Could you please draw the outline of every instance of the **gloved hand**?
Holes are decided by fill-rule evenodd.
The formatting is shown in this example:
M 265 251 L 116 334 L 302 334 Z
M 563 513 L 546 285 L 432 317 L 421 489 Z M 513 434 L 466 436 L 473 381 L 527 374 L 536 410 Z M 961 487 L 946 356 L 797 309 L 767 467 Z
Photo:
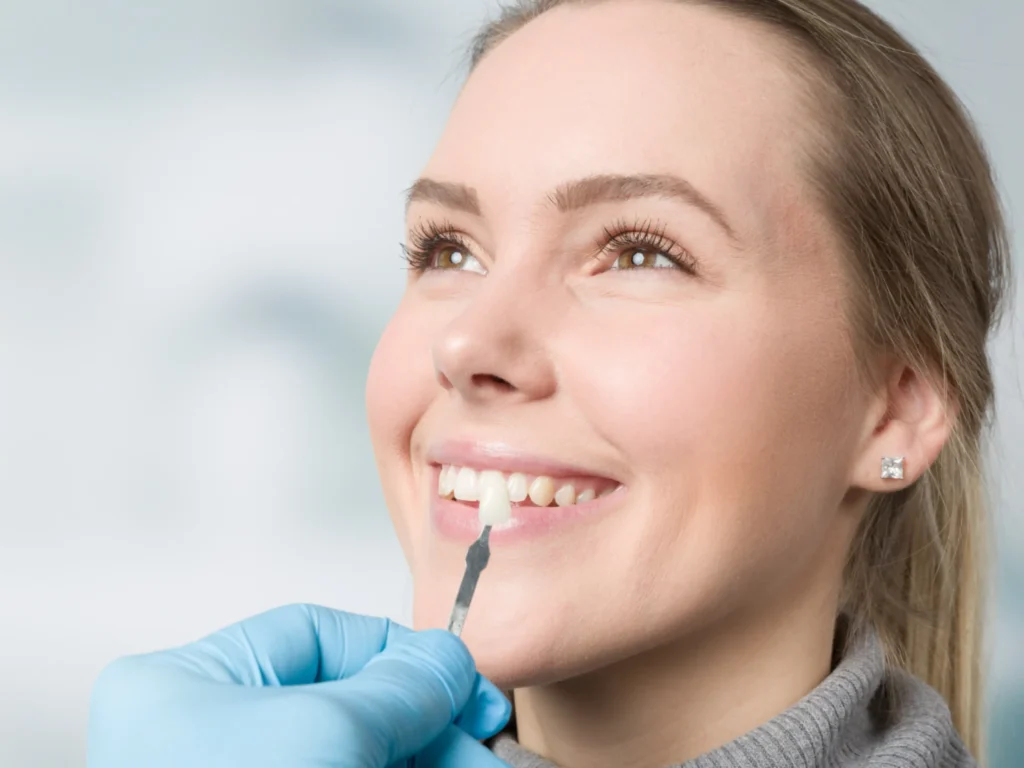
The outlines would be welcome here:
M 301 604 L 273 610 L 246 620 L 182 648 L 120 659 L 104 670 L 94 686 L 90 711 L 87 765 L 91 768 L 207 768 L 268 766 L 294 768 L 383 768 L 410 764 L 451 768 L 492 768 L 505 765 L 478 742 L 504 728 L 512 709 L 506 697 L 479 675 L 463 642 L 444 631 L 413 632 L 388 621 Z

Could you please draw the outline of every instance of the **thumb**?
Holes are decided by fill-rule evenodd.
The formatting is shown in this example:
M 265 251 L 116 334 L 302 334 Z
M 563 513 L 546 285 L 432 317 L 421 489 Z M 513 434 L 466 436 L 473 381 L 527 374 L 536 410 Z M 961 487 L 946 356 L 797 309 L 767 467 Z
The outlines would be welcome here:
M 466 646 L 452 634 L 439 630 L 430 630 L 399 637 L 349 679 L 317 685 L 319 692 L 337 698 L 346 713 L 346 723 L 366 750 L 368 764 L 384 766 L 417 753 L 437 738 L 458 716 L 475 690 L 476 678 L 475 664 Z

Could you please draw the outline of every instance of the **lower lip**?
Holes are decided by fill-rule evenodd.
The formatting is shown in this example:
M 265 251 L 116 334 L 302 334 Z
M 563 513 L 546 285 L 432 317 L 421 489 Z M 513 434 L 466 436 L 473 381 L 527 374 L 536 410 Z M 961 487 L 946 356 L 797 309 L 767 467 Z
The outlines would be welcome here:
M 492 530 L 489 539 L 495 545 L 509 544 L 544 536 L 566 527 L 595 520 L 612 507 L 617 506 L 625 489 L 621 486 L 609 494 L 586 502 L 565 507 L 552 506 L 542 507 L 530 505 L 518 506 L 513 504 L 511 521 Z M 435 529 L 446 538 L 468 543 L 478 538 L 482 530 L 477 507 L 433 495 L 431 502 L 431 516 Z

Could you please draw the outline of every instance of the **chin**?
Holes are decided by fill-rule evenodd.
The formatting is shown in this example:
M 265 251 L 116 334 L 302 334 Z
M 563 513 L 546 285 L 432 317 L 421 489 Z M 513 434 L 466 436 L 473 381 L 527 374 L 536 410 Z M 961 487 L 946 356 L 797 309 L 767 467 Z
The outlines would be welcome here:
M 564 664 L 554 663 L 555 658 L 565 653 L 565 648 L 560 648 L 551 632 L 529 620 L 523 621 L 502 610 L 500 604 L 488 603 L 478 591 L 471 606 L 461 638 L 470 650 L 481 674 L 503 689 L 508 689 L 556 681 L 571 676 Z M 450 600 L 417 599 L 414 611 L 414 626 L 416 630 L 446 628 L 451 607 Z
M 578 625 L 569 615 L 569 606 L 560 606 L 542 598 L 525 601 L 512 599 L 502 599 L 501 589 L 484 589 L 482 583 L 473 601 L 461 638 L 471 651 L 479 673 L 504 690 L 556 683 L 608 665 L 631 655 L 630 649 L 612 647 L 615 643 L 603 643 L 599 634 L 592 631 L 581 632 Z M 435 589 L 417 595 L 414 608 L 414 625 L 416 629 L 446 628 L 452 600 L 439 600 Z
M 580 649 L 553 643 L 551 639 L 539 633 L 532 633 L 524 628 L 511 637 L 505 636 L 496 641 L 487 631 L 465 632 L 463 638 L 477 663 L 478 672 L 500 688 L 507 690 L 552 684 L 575 677 L 605 664 L 584 664 L 585 653 Z

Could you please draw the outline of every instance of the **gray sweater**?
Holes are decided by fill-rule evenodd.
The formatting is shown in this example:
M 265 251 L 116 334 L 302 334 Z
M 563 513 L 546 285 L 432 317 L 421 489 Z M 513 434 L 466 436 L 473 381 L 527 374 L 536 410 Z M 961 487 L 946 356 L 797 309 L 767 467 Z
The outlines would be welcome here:
M 772 720 L 729 743 L 684 764 L 686 768 L 958 768 L 973 768 L 977 765 L 963 745 L 952 724 L 948 707 L 939 694 L 922 682 L 898 670 L 887 668 L 879 641 L 872 635 L 852 643 L 832 673 L 808 696 Z M 493 753 L 517 768 L 556 768 L 552 763 L 520 747 L 511 734 L 500 734 L 492 744 Z

